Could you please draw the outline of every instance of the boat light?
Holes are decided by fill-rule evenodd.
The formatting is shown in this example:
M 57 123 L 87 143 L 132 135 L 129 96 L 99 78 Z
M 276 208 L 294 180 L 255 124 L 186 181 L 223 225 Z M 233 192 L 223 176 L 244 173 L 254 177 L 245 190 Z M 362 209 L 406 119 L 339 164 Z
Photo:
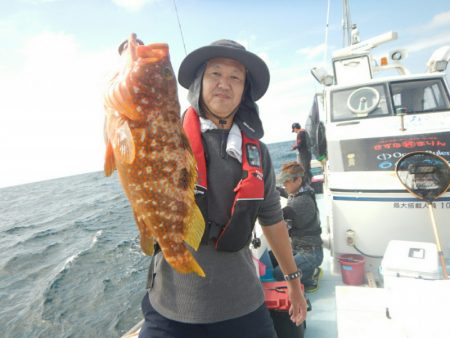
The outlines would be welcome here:
M 434 52 L 430 58 L 427 63 L 427 68 L 428 72 L 443 72 L 446 70 L 448 63 L 450 59 L 450 45 L 448 46 L 444 46 L 438 49 Z
M 334 82 L 334 77 L 325 70 L 324 68 L 320 67 L 315 67 L 311 69 L 311 73 L 316 80 L 321 84 L 327 86 L 329 86 L 333 84 Z
M 389 54 L 390 58 L 394 61 L 397 62 L 406 58 L 408 54 L 406 50 L 407 49 L 395 49 L 397 50 L 390 51 Z
M 435 66 L 436 71 L 440 72 L 444 72 L 446 70 L 448 63 L 448 61 L 444 60 L 438 60 L 440 61 L 436 61 Z
M 397 51 L 391 55 L 391 58 L 394 60 L 400 60 L 401 58 L 401 53 Z
M 388 65 L 388 59 L 385 55 L 383 58 L 382 56 L 380 62 L 381 66 L 385 66 Z

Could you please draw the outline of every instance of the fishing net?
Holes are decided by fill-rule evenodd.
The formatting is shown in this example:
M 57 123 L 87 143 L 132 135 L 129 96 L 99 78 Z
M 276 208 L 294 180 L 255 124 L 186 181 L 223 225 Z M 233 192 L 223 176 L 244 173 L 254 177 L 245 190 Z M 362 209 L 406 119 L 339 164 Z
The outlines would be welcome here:
M 448 190 L 450 183 L 450 167 L 447 161 L 443 158 L 437 155 L 427 152 L 415 152 L 404 155 L 397 163 L 396 168 L 397 176 L 406 189 L 417 197 L 426 201 L 431 202 L 446 191 Z

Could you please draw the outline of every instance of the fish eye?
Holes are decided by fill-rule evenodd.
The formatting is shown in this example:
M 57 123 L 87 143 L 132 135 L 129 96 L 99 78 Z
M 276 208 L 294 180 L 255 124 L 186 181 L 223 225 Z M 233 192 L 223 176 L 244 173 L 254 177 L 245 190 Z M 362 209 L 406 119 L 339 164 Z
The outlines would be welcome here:
M 172 76 L 172 70 L 168 67 L 164 67 L 163 70 L 163 76 L 167 79 L 171 78 Z

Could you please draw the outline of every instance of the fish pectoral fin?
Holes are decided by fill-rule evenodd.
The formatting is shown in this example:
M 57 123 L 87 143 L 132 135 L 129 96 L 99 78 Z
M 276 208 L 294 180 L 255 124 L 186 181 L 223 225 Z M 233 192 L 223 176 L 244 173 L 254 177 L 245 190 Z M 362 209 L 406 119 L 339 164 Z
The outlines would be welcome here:
M 114 153 L 113 148 L 110 142 L 108 142 L 106 148 L 105 158 L 104 167 L 104 172 L 107 177 L 111 176 L 113 172 L 116 168 L 115 164 Z
M 125 163 L 130 164 L 134 161 L 136 153 L 135 144 L 131 130 L 127 121 L 120 118 L 112 135 L 112 146 L 118 155 L 118 160 Z
M 195 203 L 188 221 L 189 226 L 187 227 L 187 231 L 185 235 L 185 242 L 189 245 L 195 250 L 197 250 L 200 244 L 205 228 L 205 222 L 202 214 L 200 210 Z

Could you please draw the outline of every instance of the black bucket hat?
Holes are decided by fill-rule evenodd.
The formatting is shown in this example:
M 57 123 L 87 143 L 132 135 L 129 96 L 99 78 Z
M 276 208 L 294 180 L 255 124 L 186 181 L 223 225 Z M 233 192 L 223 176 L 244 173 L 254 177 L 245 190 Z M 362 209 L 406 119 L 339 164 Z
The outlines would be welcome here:
M 228 58 L 233 59 L 241 63 L 247 69 L 251 92 L 252 99 L 256 101 L 262 97 L 267 90 L 270 80 L 270 74 L 266 63 L 257 55 L 246 50 L 245 47 L 232 40 L 223 39 L 214 42 L 207 46 L 202 47 L 193 51 L 185 57 L 180 66 L 178 76 L 178 81 L 184 88 L 188 89 L 195 78 L 197 70 L 210 59 L 215 58 Z

